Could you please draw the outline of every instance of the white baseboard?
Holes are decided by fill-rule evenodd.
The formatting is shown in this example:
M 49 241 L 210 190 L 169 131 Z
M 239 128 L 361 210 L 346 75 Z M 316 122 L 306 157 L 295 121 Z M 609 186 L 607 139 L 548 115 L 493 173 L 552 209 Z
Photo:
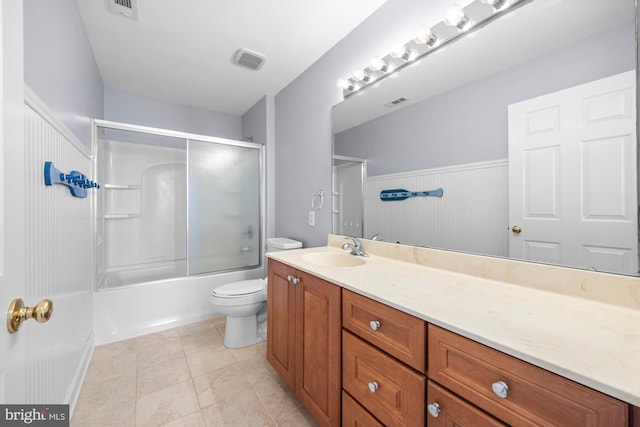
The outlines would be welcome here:
M 70 384 L 67 395 L 64 402 L 70 404 L 70 411 L 69 416 L 72 417 L 88 370 L 95 346 L 94 343 L 94 334 L 91 333 L 82 352 L 78 367 L 71 384 Z

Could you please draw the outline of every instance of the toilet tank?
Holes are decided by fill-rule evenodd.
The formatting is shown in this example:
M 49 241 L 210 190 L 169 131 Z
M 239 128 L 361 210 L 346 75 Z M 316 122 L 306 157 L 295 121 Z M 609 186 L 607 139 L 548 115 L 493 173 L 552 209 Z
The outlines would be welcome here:
M 269 238 L 266 240 L 267 252 L 283 251 L 284 250 L 297 249 L 302 247 L 302 242 L 286 238 Z

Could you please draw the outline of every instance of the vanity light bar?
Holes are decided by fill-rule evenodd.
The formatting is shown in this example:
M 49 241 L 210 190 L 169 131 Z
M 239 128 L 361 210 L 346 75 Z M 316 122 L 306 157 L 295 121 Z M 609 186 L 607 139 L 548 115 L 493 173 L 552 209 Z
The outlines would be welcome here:
M 403 45 L 395 46 L 392 52 L 383 57 L 373 58 L 368 67 L 361 70 L 356 70 L 351 77 L 339 81 L 343 91 L 343 98 L 347 98 L 357 92 L 395 73 L 401 69 L 427 56 L 462 36 L 483 27 L 498 18 L 533 0 L 474 0 L 464 7 L 454 5 L 448 10 L 447 15 L 442 21 L 432 27 L 422 26 L 417 30 L 414 38 Z

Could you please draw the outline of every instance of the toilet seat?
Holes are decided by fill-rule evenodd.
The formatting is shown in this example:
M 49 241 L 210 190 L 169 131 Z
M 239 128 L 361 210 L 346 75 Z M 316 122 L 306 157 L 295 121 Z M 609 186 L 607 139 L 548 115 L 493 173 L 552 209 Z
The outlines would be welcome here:
M 265 292 L 266 284 L 264 279 L 258 279 L 254 280 L 247 280 L 229 283 L 216 288 L 212 290 L 212 296 L 220 298 L 229 298 L 244 297 Z

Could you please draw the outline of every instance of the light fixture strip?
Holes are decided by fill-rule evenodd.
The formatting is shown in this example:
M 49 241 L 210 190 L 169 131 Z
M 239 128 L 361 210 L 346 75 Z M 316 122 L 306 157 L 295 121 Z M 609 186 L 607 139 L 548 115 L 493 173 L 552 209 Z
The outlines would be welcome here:
M 412 53 L 398 57 L 391 53 L 381 58 L 387 66 L 381 69 L 374 68 L 370 65 L 363 69 L 364 74 L 369 78 L 357 81 L 352 78 L 346 80 L 350 84 L 343 86 L 343 97 L 347 98 L 357 92 L 392 75 L 403 68 L 416 62 L 463 36 L 474 32 L 500 17 L 507 14 L 532 1 L 533 0 L 507 0 L 493 3 L 499 3 L 500 8 L 496 9 L 490 0 L 474 0 L 462 9 L 465 16 L 468 20 L 463 29 L 446 24 L 444 20 L 430 28 L 431 32 L 438 40 L 434 43 L 418 43 L 413 39 L 404 44 L 406 51 Z

